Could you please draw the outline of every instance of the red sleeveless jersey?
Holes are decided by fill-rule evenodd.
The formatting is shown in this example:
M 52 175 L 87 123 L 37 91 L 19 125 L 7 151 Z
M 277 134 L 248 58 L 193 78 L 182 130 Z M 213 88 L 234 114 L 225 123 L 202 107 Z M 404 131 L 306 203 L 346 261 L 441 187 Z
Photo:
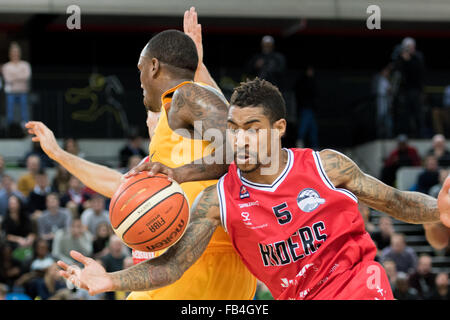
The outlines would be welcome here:
M 318 153 L 308 149 L 282 149 L 289 154 L 285 169 L 277 179 L 270 185 L 254 183 L 245 179 L 241 174 L 234 162 L 230 165 L 228 173 L 221 178 L 217 184 L 220 206 L 222 224 L 230 236 L 234 247 L 250 271 L 259 279 L 266 284 L 275 299 L 311 299 L 318 296 L 325 299 L 333 297 L 326 294 L 331 291 L 330 282 L 335 288 L 338 282 L 333 279 L 363 262 L 373 261 L 376 254 L 376 247 L 365 229 L 364 222 L 358 209 L 356 196 L 347 190 L 334 187 L 325 172 Z

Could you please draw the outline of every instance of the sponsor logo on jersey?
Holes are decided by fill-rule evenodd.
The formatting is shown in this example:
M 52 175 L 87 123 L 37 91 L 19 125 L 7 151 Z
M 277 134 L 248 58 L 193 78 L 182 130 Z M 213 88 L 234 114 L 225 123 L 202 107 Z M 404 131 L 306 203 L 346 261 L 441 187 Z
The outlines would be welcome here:
M 248 191 L 246 187 L 243 185 L 241 185 L 240 190 L 240 195 L 239 193 L 240 199 L 244 199 L 249 197 L 250 196 Z
M 259 201 L 254 201 L 252 202 L 245 203 L 239 204 L 238 204 L 240 208 L 242 208 L 254 206 L 259 206 Z
M 318 208 L 321 204 L 325 203 L 325 199 L 321 198 L 318 192 L 315 190 L 311 188 L 306 188 L 299 192 L 297 199 L 297 203 L 300 209 L 305 212 L 311 212 Z

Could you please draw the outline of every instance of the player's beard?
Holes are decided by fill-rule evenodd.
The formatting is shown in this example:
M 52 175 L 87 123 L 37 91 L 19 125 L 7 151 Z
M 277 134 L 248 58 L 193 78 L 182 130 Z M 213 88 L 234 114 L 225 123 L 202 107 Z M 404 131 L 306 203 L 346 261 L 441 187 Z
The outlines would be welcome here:
M 249 162 L 248 164 L 244 163 L 241 162 L 244 160 L 240 160 L 237 155 L 245 152 L 236 152 L 234 154 L 234 161 L 237 166 L 242 173 L 250 173 L 255 171 L 259 169 L 261 165 L 262 164 L 258 161 L 258 157 L 257 153 L 252 153 L 246 152 L 247 153 L 244 153 L 249 155 Z

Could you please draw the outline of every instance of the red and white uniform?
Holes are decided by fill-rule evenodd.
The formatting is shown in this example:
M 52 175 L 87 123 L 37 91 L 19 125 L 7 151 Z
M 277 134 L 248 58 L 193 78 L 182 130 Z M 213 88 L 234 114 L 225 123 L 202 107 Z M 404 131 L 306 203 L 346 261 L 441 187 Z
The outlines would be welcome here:
M 357 197 L 347 190 L 335 188 L 325 173 L 318 153 L 310 149 L 284 149 L 288 154 L 288 160 L 284 172 L 270 185 L 254 183 L 245 179 L 241 174 L 234 162 L 230 165 L 228 173 L 222 177 L 217 185 L 220 205 L 222 224 L 229 234 L 233 245 L 247 267 L 254 275 L 266 284 L 275 299 L 393 299 L 392 292 L 385 272 L 381 265 L 374 261 L 376 247 L 365 229 L 363 220 L 357 206 Z

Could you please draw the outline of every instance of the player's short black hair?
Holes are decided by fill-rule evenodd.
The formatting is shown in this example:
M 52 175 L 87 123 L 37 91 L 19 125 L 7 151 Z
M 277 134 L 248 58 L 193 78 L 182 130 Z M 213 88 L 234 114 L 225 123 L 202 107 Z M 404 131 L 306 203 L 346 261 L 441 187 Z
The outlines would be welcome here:
M 198 65 L 198 56 L 195 44 L 191 38 L 181 31 L 170 29 L 161 32 L 151 38 L 147 45 L 147 48 L 145 54 L 150 58 L 156 58 L 160 61 L 175 67 L 188 70 L 195 72 Z
M 240 86 L 236 87 L 231 97 L 230 105 L 241 107 L 259 107 L 259 106 L 263 107 L 265 113 L 268 117 L 271 123 L 273 123 L 278 120 L 286 118 L 286 108 L 285 101 L 281 93 L 277 87 L 268 81 L 261 79 L 257 77 L 253 80 L 248 80 L 240 84 Z

